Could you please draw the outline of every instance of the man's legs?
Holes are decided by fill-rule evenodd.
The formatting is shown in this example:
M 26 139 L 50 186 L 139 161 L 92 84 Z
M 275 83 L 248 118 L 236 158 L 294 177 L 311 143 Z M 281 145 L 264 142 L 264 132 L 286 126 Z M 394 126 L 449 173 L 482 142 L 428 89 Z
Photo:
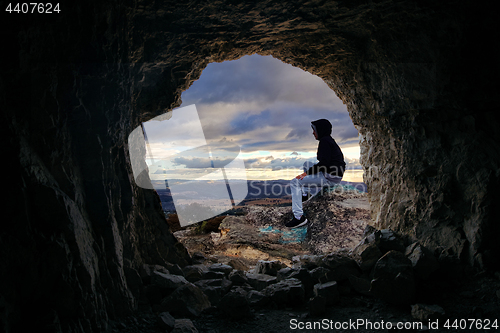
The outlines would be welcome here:
M 313 175 L 309 175 L 305 177 L 301 180 L 295 178 L 290 182 L 290 186 L 292 198 L 292 211 L 296 219 L 300 219 L 303 214 L 302 205 L 302 195 L 306 192 L 310 192 L 312 187 L 318 188 L 322 188 L 324 186 L 329 185 L 331 186 L 340 182 L 341 177 L 337 177 L 338 179 L 331 180 L 327 180 L 324 175 L 321 171 L 320 173 Z M 315 163 L 309 162 L 304 162 L 304 172 L 308 170 Z
M 312 175 L 312 177 L 310 176 L 306 176 L 305 178 L 309 177 L 311 178 L 307 179 L 304 181 L 304 179 L 300 181 L 301 183 L 301 185 L 304 185 L 309 183 L 310 185 L 314 185 L 317 180 L 315 179 L 317 175 Z M 310 167 L 314 165 L 314 163 L 309 161 L 305 161 L 303 165 L 303 171 L 306 172 Z M 311 186 L 302 186 L 302 195 L 304 196 L 305 195 L 311 192 L 310 189 Z

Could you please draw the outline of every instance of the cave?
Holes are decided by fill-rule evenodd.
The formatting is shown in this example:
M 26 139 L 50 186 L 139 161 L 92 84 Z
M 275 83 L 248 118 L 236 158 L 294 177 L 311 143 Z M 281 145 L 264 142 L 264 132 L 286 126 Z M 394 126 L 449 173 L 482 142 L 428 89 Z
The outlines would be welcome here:
M 142 264 L 187 266 L 193 259 L 169 231 L 156 193 L 136 186 L 128 157 L 127 136 L 143 122 L 181 105 L 180 97 L 209 63 L 233 60 L 251 54 L 269 55 L 321 77 L 346 105 L 360 136 L 361 154 L 373 222 L 381 229 L 387 228 L 425 245 L 438 254 L 454 257 L 459 262 L 481 270 L 496 270 L 499 266 L 499 226 L 494 207 L 499 200 L 499 121 L 495 115 L 499 110 L 498 20 L 491 5 L 482 5 L 469 1 L 428 1 L 396 0 L 241 2 L 232 0 L 169 2 L 140 0 L 132 1 L 90 1 L 61 5 L 60 13 L 3 13 L 2 39 L 4 46 L 0 82 L 5 170 L 4 222 L 0 235 L 1 262 L 0 321 L 4 332 L 16 332 L 35 327 L 39 331 L 92 332 L 106 331 L 108 320 L 137 311 L 142 281 L 138 272 Z

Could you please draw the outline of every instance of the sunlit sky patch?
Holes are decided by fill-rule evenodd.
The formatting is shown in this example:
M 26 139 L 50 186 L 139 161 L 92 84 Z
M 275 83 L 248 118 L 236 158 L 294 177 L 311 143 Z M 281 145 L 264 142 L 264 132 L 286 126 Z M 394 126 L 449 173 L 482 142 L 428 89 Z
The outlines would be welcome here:
M 312 136 L 311 121 L 323 118 L 330 120 L 333 126 L 332 135 L 342 149 L 349 169 L 353 170 L 344 175 L 345 181 L 362 181 L 362 172 L 359 163 L 359 145 L 358 134 L 348 114 L 346 107 L 322 79 L 300 69 L 284 63 L 270 56 L 250 55 L 237 60 L 209 64 L 203 71 L 201 76 L 187 91 L 183 92 L 181 108 L 195 104 L 206 143 L 220 142 L 239 146 L 241 150 L 239 157 L 244 161 L 246 175 L 241 175 L 241 179 L 290 179 L 302 172 L 301 167 L 305 161 L 316 161 L 317 140 Z M 193 119 L 189 126 L 172 126 L 173 117 L 167 131 L 159 125 L 145 124 L 152 154 L 156 157 L 175 154 L 189 147 L 194 147 L 200 140 L 198 119 Z M 198 161 L 196 155 L 190 158 L 177 159 L 165 166 L 165 170 L 156 172 L 159 177 L 180 178 L 188 174 L 199 174 L 200 170 L 196 170 L 202 161 Z

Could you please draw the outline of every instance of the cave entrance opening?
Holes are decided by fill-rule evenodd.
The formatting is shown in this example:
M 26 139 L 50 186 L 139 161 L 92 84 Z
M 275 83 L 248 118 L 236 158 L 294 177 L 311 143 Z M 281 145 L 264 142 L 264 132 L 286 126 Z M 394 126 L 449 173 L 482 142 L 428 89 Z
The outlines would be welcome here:
M 170 185 L 200 169 L 203 165 L 200 156 L 190 155 L 174 159 L 168 169 L 150 175 L 152 182 L 166 181 L 166 189 L 156 188 L 171 229 L 191 253 L 197 252 L 208 253 L 216 251 L 217 246 L 226 256 L 245 256 L 250 259 L 268 259 L 273 256 L 266 252 L 251 246 L 244 247 L 221 243 L 221 223 L 227 215 L 238 216 L 246 215 L 248 206 L 277 207 L 290 210 L 291 202 L 289 180 L 301 173 L 305 161 L 315 162 L 317 145 L 310 126 L 311 121 L 323 118 L 329 119 L 333 126 L 332 135 L 342 148 L 347 165 L 347 170 L 344 176 L 344 184 L 366 193 L 366 187 L 363 182 L 363 171 L 359 163 L 359 148 L 358 131 L 354 126 L 345 106 L 335 93 L 321 78 L 272 57 L 253 54 L 235 60 L 209 64 L 191 87 L 182 93 L 182 106 L 172 111 L 174 115 L 177 109 L 183 112 L 195 105 L 204 138 L 208 144 L 236 144 L 240 149 L 239 157 L 244 161 L 244 167 L 231 174 L 231 186 L 224 175 L 228 192 L 234 187 L 234 182 L 247 183 L 247 194 L 239 200 L 233 200 L 231 209 L 222 209 L 217 200 L 208 200 L 199 194 L 207 186 L 214 187 L 214 183 L 223 179 L 207 179 L 183 193 L 176 189 L 179 200 L 174 202 Z M 284 245 L 303 242 L 307 234 L 307 229 L 288 230 L 283 226 L 258 225 L 256 236 L 273 235 L 268 241 Z M 175 141 L 175 147 L 161 141 L 161 137 L 153 132 L 162 130 L 144 122 L 144 128 L 156 141 L 148 143 L 158 155 L 161 148 L 178 152 L 188 146 L 178 144 L 189 137 L 186 130 Z M 179 211 L 192 213 L 194 220 L 199 212 L 199 205 L 209 207 L 210 217 L 187 223 L 182 221 Z M 367 206 L 367 200 L 362 200 L 362 204 Z M 351 242 L 347 246 L 356 245 Z

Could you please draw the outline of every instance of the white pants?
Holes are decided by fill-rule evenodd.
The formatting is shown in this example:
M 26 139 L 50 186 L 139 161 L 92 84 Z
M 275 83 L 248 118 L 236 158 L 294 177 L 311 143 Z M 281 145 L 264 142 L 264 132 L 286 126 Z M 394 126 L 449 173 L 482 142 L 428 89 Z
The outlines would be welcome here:
M 303 215 L 302 204 L 302 196 L 308 193 L 315 194 L 324 186 L 333 186 L 340 183 L 342 177 L 328 175 L 328 180 L 322 171 L 317 174 L 305 176 L 302 180 L 295 178 L 291 180 L 290 185 L 291 192 L 292 198 L 292 211 L 295 217 L 298 219 Z M 315 163 L 309 162 L 305 162 L 303 166 L 305 172 Z

